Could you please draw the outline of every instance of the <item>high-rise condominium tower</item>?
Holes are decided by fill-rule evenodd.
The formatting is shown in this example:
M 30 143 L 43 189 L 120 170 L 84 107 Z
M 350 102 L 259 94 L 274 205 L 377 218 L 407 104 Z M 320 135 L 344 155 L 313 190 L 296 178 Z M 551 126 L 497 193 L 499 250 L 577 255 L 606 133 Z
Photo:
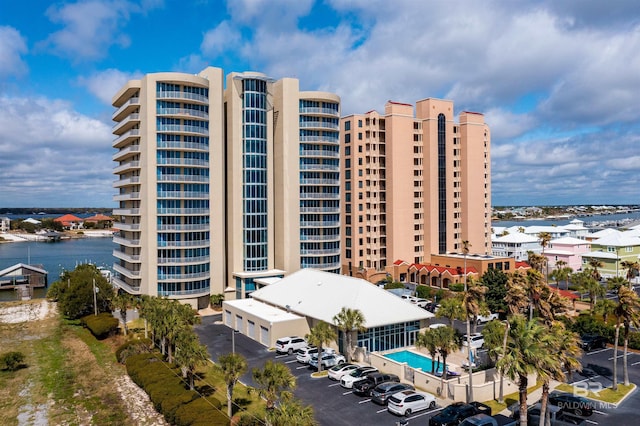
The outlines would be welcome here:
M 222 69 L 209 67 L 198 74 L 164 73 L 149 74 L 138 80 L 129 81 L 114 97 L 114 154 L 118 208 L 113 213 L 120 218 L 114 227 L 118 228 L 114 284 L 131 293 L 164 296 L 181 299 L 194 305 L 206 306 L 210 294 L 224 294 L 227 299 L 244 297 L 256 288 L 256 280 L 267 280 L 308 266 L 333 272 L 340 272 L 339 97 L 327 92 L 300 92 L 298 80 L 287 78 L 275 81 L 260 73 L 230 73 L 224 85 Z
M 481 113 L 461 112 L 458 123 L 454 122 L 453 101 L 428 98 L 411 105 L 393 102 L 386 103 L 384 116 L 374 110 L 362 115 L 351 115 L 342 118 L 343 178 L 342 208 L 344 213 L 342 273 L 370 278 L 398 259 L 418 263 L 428 263 L 432 254 L 463 252 L 463 242 L 467 240 L 469 252 L 491 254 L 490 227 L 491 188 L 490 183 L 490 132 Z

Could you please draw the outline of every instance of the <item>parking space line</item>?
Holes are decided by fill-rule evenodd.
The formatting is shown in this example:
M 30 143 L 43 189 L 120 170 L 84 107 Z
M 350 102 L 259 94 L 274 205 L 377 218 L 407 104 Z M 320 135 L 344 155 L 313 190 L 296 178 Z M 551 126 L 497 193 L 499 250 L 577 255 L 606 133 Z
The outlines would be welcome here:
M 299 366 L 295 368 L 297 369 L 295 370 L 308 369 L 308 367 L 306 366 Z
M 284 354 L 280 355 L 276 355 L 275 358 L 276 359 L 285 358 L 283 357 L 287 357 L 290 355 Z
M 581 380 L 570 383 L 570 385 L 574 385 L 580 383 L 594 379 L 601 376 L 597 375 L 595 376 L 589 377 Z
M 385 408 L 377 411 L 375 412 L 377 413 L 380 414 L 378 413 L 388 412 L 388 410 L 389 409 Z
M 585 356 L 587 356 L 604 352 L 610 350 L 614 350 L 611 348 L 606 348 L 595 351 L 593 351 L 586 353 L 585 352 Z
M 371 399 L 364 399 L 366 400 L 359 401 L 358 404 L 361 404 L 366 403 L 371 401 Z
M 418 418 L 428 414 L 430 414 L 433 412 L 427 409 L 423 412 L 419 414 L 410 417 L 406 417 L 408 421 L 409 420 L 410 420 Z
M 286 361 L 285 364 L 288 364 L 297 362 L 297 360 L 289 360 L 291 361 Z
M 343 395 L 346 395 L 351 394 L 354 392 L 352 391 L 347 391 L 349 392 L 344 392 Z
M 327 386 L 329 387 L 333 387 L 338 386 L 341 384 L 339 383 L 334 383 L 329 385 Z
M 593 413 L 596 413 L 602 415 L 608 415 L 607 413 L 596 410 L 593 410 Z
M 633 366 L 640 364 L 640 361 L 636 362 L 631 364 Z
M 585 422 L 591 424 L 598 425 L 598 422 L 593 421 L 588 419 L 585 419 Z
M 628 358 L 634 354 L 632 352 L 628 352 L 630 353 L 627 353 L 627 358 Z M 617 356 L 616 358 L 620 358 L 624 357 L 624 353 L 622 354 Z M 612 357 L 608 358 L 608 360 L 613 360 L 614 358 L 615 357 Z

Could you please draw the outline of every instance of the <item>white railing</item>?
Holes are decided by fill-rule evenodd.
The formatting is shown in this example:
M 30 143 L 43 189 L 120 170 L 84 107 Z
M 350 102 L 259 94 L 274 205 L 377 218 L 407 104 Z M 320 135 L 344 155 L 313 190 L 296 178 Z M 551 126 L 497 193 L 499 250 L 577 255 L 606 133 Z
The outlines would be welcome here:
M 127 116 L 121 121 L 112 126 L 112 133 L 117 133 L 117 131 L 123 127 L 128 123 L 134 122 L 132 121 L 139 122 L 140 120 L 140 114 L 138 113 L 132 113 Z
M 140 130 L 138 129 L 132 129 L 124 133 L 114 140 L 112 144 L 112 147 L 116 148 L 124 141 L 130 138 L 137 137 L 141 136 L 140 135 Z
M 186 99 L 193 100 L 201 102 L 208 102 L 208 98 L 206 96 L 198 94 L 186 92 L 176 91 L 156 91 L 156 97 L 160 99 L 166 98 L 173 99 Z
M 158 264 L 181 264 L 202 263 L 210 261 L 210 256 L 198 256 L 200 257 L 180 258 L 158 258 Z
M 112 115 L 112 119 L 115 120 L 115 118 L 119 116 L 122 112 L 123 111 L 130 106 L 134 105 L 138 105 L 140 104 L 139 97 L 134 97 L 129 99 L 115 111 Z
M 161 175 L 157 177 L 157 182 L 197 182 L 208 183 L 209 181 L 209 176 L 187 175 Z
M 340 194 L 315 193 L 301 193 L 299 198 L 308 199 L 340 199 Z
M 208 114 L 204 111 L 197 110 L 186 108 L 157 108 L 157 115 L 183 115 L 196 117 L 201 118 L 208 119 Z
M 325 157 L 334 158 L 338 158 L 340 157 L 340 153 L 338 152 L 323 150 L 300 150 L 300 156 Z

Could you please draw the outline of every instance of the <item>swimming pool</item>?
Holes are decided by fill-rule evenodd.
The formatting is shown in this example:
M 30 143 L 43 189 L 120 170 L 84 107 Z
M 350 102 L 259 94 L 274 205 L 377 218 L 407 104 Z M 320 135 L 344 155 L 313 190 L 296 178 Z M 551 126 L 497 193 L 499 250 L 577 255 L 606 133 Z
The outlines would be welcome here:
M 433 361 L 430 358 L 414 352 L 406 350 L 397 352 L 391 353 L 384 355 L 385 358 L 398 362 L 405 362 L 411 367 L 415 369 L 420 369 L 424 372 L 431 373 Z M 442 363 L 437 362 L 436 372 L 442 372 Z

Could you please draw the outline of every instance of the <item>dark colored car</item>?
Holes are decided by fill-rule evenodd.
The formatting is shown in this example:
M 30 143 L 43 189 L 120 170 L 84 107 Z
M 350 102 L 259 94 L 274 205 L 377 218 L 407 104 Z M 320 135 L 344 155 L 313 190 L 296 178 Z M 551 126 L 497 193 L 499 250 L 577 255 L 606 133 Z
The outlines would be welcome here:
M 400 380 L 398 376 L 394 374 L 389 374 L 376 372 L 370 374 L 363 380 L 355 382 L 353 386 L 353 392 L 358 395 L 369 396 L 371 391 L 377 386 L 383 383 L 388 382 L 399 382 Z
M 467 418 L 477 414 L 484 414 L 491 415 L 491 407 L 475 401 L 468 404 L 463 402 L 456 402 L 444 408 L 440 413 L 429 420 L 429 426 L 453 426 L 457 425 Z
M 566 412 L 570 412 L 580 416 L 591 416 L 595 408 L 595 403 L 585 398 L 568 393 L 553 392 L 549 394 L 548 400 L 550 404 L 557 406 Z
M 401 391 L 406 390 L 413 390 L 415 389 L 413 385 L 409 384 L 393 382 L 388 382 L 377 385 L 371 392 L 372 402 L 381 405 L 386 405 L 389 397 L 394 394 Z
M 607 344 L 607 338 L 599 335 L 593 334 L 582 335 L 581 339 L 582 345 L 582 349 L 587 352 L 597 348 L 605 348 Z

